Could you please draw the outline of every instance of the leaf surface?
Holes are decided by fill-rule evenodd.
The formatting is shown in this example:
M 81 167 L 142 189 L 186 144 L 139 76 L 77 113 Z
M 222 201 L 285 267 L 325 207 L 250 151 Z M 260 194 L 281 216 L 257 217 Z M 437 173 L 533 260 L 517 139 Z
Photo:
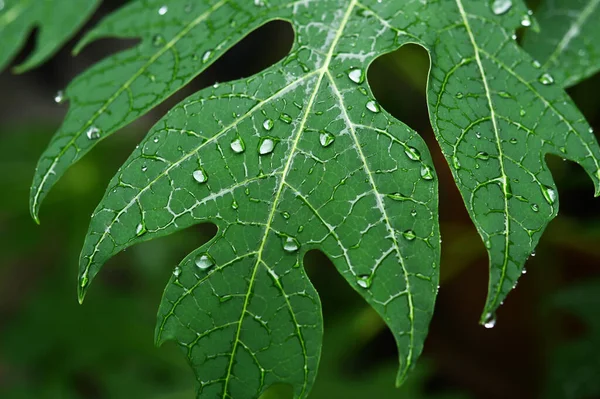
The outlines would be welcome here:
M 0 50 L 0 71 L 6 66 L 21 48 L 34 27 L 38 27 L 39 31 L 36 38 L 37 43 L 34 51 L 22 64 L 16 67 L 16 71 L 23 72 L 37 66 L 45 61 L 55 53 L 63 43 L 71 37 L 91 15 L 99 4 L 99 0 L 79 0 L 73 1 L 51 0 L 0 0 L 0 36 L 2 43 Z
M 291 21 L 297 37 L 288 58 L 253 77 L 208 88 L 184 100 L 159 121 L 118 172 L 92 218 L 80 260 L 80 300 L 103 264 L 113 255 L 138 242 L 156 238 L 207 220 L 218 225 L 217 237 L 188 255 L 175 270 L 160 306 L 156 341 L 175 340 L 185 350 L 199 381 L 199 397 L 253 398 L 277 381 L 292 384 L 297 397 L 306 397 L 313 383 L 320 353 L 322 325 L 319 298 L 301 266 L 304 253 L 315 248 L 324 252 L 350 284 L 375 308 L 391 329 L 398 345 L 400 364 L 397 382 L 401 383 L 422 350 L 437 291 L 440 249 L 436 177 L 426 145 L 416 133 L 387 113 L 376 103 L 365 76 L 373 59 L 413 42 L 427 49 L 432 59 L 427 96 L 432 126 L 466 204 L 490 255 L 490 284 L 481 322 L 488 322 L 516 282 L 549 221 L 558 213 L 558 195 L 544 157 L 551 153 L 582 164 L 600 192 L 599 147 L 588 125 L 565 92 L 514 42 L 514 32 L 528 12 L 522 2 L 442 1 L 409 1 L 306 0 L 170 2 L 168 7 L 157 0 L 132 3 L 107 18 L 82 43 L 106 36 L 142 38 L 140 45 L 104 60 L 76 79 L 66 91 L 72 104 L 68 116 L 39 163 L 32 191 L 32 211 L 36 216 L 41 199 L 62 173 L 99 141 L 147 111 L 194 77 L 250 31 L 276 18 Z
M 600 27 L 598 23 L 600 19 L 600 0 L 554 0 L 543 2 L 535 16 L 541 28 L 539 32 L 530 31 L 524 38 L 523 47 L 535 58 L 544 65 L 544 67 L 552 72 L 558 83 L 565 87 L 572 86 L 600 71 Z

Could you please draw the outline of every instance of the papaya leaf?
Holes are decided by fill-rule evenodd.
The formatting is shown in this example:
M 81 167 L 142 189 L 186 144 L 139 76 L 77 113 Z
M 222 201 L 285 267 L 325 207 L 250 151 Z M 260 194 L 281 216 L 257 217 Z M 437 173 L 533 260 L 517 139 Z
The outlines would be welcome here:
M 19 72 L 23 72 L 35 67 L 44 62 L 54 54 L 66 40 L 76 33 L 81 26 L 91 15 L 99 4 L 99 0 L 79 0 L 70 2 L 61 0 L 0 0 L 0 36 L 2 43 L 0 50 L 0 71 L 6 66 L 23 45 L 28 36 L 34 27 L 39 27 L 36 48 L 27 60 L 14 69 Z
M 430 53 L 431 65 L 427 91 L 432 126 L 470 214 L 489 252 L 490 280 L 482 321 L 491 326 L 494 313 L 515 284 L 545 228 L 558 212 L 558 194 L 544 157 L 550 153 L 579 163 L 592 178 L 600 195 L 600 150 L 589 125 L 553 77 L 516 44 L 514 33 L 529 12 L 522 1 L 492 0 L 419 1 L 341 0 L 207 0 L 200 2 L 146 0 L 124 5 L 85 37 L 81 46 L 103 36 L 141 38 L 140 45 L 104 60 L 76 79 L 67 89 L 71 110 L 38 164 L 31 195 L 31 212 L 37 218 L 40 202 L 64 171 L 97 143 L 155 106 L 188 82 L 252 30 L 274 19 L 287 20 L 297 33 L 292 51 L 283 61 L 252 77 L 207 88 L 181 102 L 156 124 L 117 173 L 93 215 L 80 260 L 79 294 L 82 299 L 102 265 L 112 256 L 130 246 L 206 221 L 216 224 L 219 232 L 211 241 L 189 254 L 174 271 L 160 305 L 156 341 L 175 340 L 184 350 L 199 380 L 199 397 L 254 398 L 274 383 L 291 383 L 296 397 L 307 397 L 316 375 L 322 336 L 322 320 L 319 298 L 302 267 L 303 254 L 312 249 L 323 251 L 346 279 L 382 317 L 396 337 L 400 364 L 396 383 L 401 384 L 422 350 L 437 293 L 440 248 L 436 177 L 427 147 L 417 133 L 392 117 L 375 101 L 365 75 L 372 60 L 411 42 L 422 46 Z
M 551 1 L 544 1 L 535 16 L 541 28 L 538 32 L 531 31 L 525 35 L 523 46 L 529 53 L 553 73 L 558 83 L 565 87 L 570 87 L 600 71 L 600 29 L 598 25 L 600 18 L 600 0 L 555 0 Z

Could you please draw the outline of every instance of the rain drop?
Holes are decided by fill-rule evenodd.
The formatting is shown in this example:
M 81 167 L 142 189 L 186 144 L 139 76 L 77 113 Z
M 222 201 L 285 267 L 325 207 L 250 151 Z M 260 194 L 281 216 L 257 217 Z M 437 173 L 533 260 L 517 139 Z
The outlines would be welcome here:
M 550 85 L 554 83 L 554 78 L 548 73 L 544 73 L 538 78 L 539 82 L 545 85 Z
M 242 138 L 238 136 L 233 140 L 231 141 L 230 146 L 231 148 L 234 152 L 239 154 L 244 152 L 245 150 L 245 143 Z
M 531 207 L 532 211 L 537 212 L 539 211 L 539 206 L 536 204 L 531 204 Z
M 213 51 L 209 50 L 205 52 L 202 57 L 202 63 L 206 63 L 210 58 L 212 54 L 212 52 Z
M 521 25 L 524 27 L 529 27 L 532 25 L 532 21 L 530 16 L 527 14 L 526 14 L 521 21 Z
M 236 200 L 233 200 L 231 204 L 231 208 L 234 210 L 236 210 L 240 207 L 239 206 Z
M 335 136 L 334 135 L 330 133 L 325 131 L 321 131 L 319 138 L 319 143 L 320 141 L 321 146 L 326 147 L 330 146 L 335 140 Z
M 167 13 L 168 9 L 169 8 L 165 5 L 164 5 L 159 8 L 158 13 L 160 15 L 165 15 Z
M 478 152 L 475 157 L 475 158 L 486 161 L 490 159 L 490 157 L 488 153 L 484 152 Z
M 55 96 L 54 99 L 55 103 L 59 104 L 63 102 L 64 100 L 64 95 L 63 91 L 58 91 Z
M 363 69 L 352 69 L 348 74 L 349 79 L 351 80 L 355 83 L 359 84 L 363 83 L 364 79 L 364 74 L 362 70 Z
M 259 154 L 262 155 L 266 155 L 272 153 L 276 144 L 276 142 L 271 138 L 266 137 L 268 138 L 261 138 L 261 139 L 259 143 Z
M 376 101 L 372 100 L 371 100 L 366 103 L 366 108 L 370 111 L 374 113 L 379 113 L 381 110 L 379 105 Z
M 556 191 L 552 188 L 547 186 L 543 186 L 542 188 L 542 192 L 544 197 L 549 204 L 554 204 L 556 200 L 557 194 L 556 196 Z
M 203 253 L 198 255 L 197 255 L 195 259 L 195 263 L 198 268 L 204 271 L 209 269 L 215 265 L 215 262 L 213 258 L 207 253 Z
M 496 318 L 494 314 L 490 313 L 487 313 L 484 322 L 484 327 L 488 329 L 494 328 L 494 327 L 496 324 Z
M 371 276 L 367 275 L 360 275 L 362 276 L 357 276 L 357 280 L 356 281 L 358 286 L 359 286 L 366 289 L 370 288 L 371 284 Z
M 457 92 L 459 93 L 456 93 L 455 97 L 458 99 L 462 99 L 464 96 L 465 95 L 461 92 Z
M 421 168 L 420 173 L 421 177 L 425 180 L 433 180 L 434 178 L 434 176 L 430 167 L 426 165 L 423 165 Z
M 492 4 L 492 10 L 495 15 L 500 15 L 504 14 L 510 10 L 512 6 L 512 1 L 510 0 L 494 0 Z
M 284 123 L 289 124 L 293 121 L 291 120 L 293 120 L 291 116 L 285 113 L 282 113 L 279 119 L 283 121 Z
M 407 230 L 402 233 L 402 234 L 405 239 L 409 241 L 411 241 L 415 240 L 416 236 L 413 230 Z
M 460 161 L 458 157 L 454 155 L 453 157 L 452 155 L 452 163 L 455 169 L 458 170 L 462 167 L 461 166 Z
M 193 174 L 193 178 L 199 183 L 206 183 L 208 179 L 208 176 L 205 171 L 201 168 L 199 169 L 194 171 Z
M 173 272 L 173 276 L 176 278 L 178 278 L 179 277 L 181 273 L 181 269 L 178 267 L 176 267 Z
M 263 128 L 268 131 L 272 130 L 274 126 L 274 123 L 272 119 L 265 119 L 265 121 L 263 123 Z
M 410 160 L 415 161 L 420 161 L 421 159 L 421 155 L 418 149 L 417 149 L 413 147 L 406 147 L 405 150 L 406 155 L 408 156 Z
M 300 246 L 298 242 L 295 238 L 287 236 L 283 243 L 283 249 L 287 252 L 292 253 L 298 251 L 298 250 Z
M 86 131 L 86 135 L 88 139 L 93 140 L 100 138 L 100 129 L 94 126 L 92 126 Z
M 139 223 L 136 228 L 136 236 L 139 237 L 146 233 L 147 231 L 147 230 L 144 223 Z

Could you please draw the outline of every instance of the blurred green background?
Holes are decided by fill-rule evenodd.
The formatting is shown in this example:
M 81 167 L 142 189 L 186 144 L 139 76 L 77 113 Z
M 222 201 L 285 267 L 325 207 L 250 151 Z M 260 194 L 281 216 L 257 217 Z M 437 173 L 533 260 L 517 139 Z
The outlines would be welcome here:
M 289 48 L 293 32 L 285 22 L 273 22 L 250 35 L 203 74 L 161 106 L 100 145 L 67 173 L 43 204 L 40 226 L 35 225 L 28 213 L 28 191 L 36 161 L 69 107 L 55 104 L 53 98 L 74 76 L 105 56 L 132 45 L 135 41 L 100 40 L 74 59 L 69 52 L 78 38 L 73 39 L 54 59 L 38 69 L 20 76 L 2 72 L 0 78 L 0 398 L 130 398 L 173 399 L 194 398 L 193 376 L 176 346 L 153 347 L 155 317 L 162 291 L 175 265 L 189 252 L 209 239 L 216 231 L 209 223 L 129 250 L 111 260 L 80 307 L 76 299 L 76 264 L 90 216 L 110 179 L 139 140 L 171 106 L 197 90 L 214 83 L 249 76 L 278 61 Z M 487 259 L 485 250 L 467 214 L 434 137 L 428 118 L 425 91 L 429 62 L 426 52 L 417 46 L 408 46 L 378 59 L 369 70 L 369 81 L 378 100 L 388 111 L 418 131 L 429 144 L 439 174 L 442 245 L 441 288 L 424 355 L 408 383 L 400 389 L 394 389 L 397 356 L 393 338 L 379 318 L 340 277 L 325 256 L 314 251 L 306 255 L 306 267 L 323 300 L 325 323 L 325 344 L 318 379 L 311 398 L 405 398 L 416 399 L 503 398 L 600 399 L 600 199 L 594 200 L 592 183 L 578 166 L 549 156 L 548 160 L 560 190 L 561 213 L 548 229 L 518 286 L 497 314 L 497 327 L 487 330 L 477 324 L 487 289 Z M 589 121 L 600 131 L 600 75 L 568 90 Z M 107 0 L 85 30 L 124 1 Z M 292 398 L 290 389 L 276 386 L 264 396 L 269 399 Z M 15 64 L 29 52 L 36 38 L 34 32 Z

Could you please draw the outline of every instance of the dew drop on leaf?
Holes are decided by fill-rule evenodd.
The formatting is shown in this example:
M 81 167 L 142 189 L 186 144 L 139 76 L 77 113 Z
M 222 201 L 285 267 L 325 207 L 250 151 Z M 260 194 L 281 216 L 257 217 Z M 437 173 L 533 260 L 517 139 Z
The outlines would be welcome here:
M 545 85 L 550 85 L 554 83 L 554 78 L 548 73 L 544 73 L 538 78 L 539 82 Z
M 168 11 L 168 7 L 165 5 L 164 5 L 159 8 L 158 13 L 160 15 L 165 15 Z
M 101 133 L 100 129 L 94 126 L 92 126 L 86 131 L 86 135 L 89 140 L 95 140 L 99 138 Z
M 212 54 L 212 52 L 213 51 L 209 50 L 205 52 L 202 57 L 202 63 L 206 63 L 210 58 Z
M 521 21 L 521 25 L 524 27 L 529 27 L 532 25 L 532 21 L 530 16 L 527 14 L 525 15 L 524 15 L 522 20 Z
M 420 161 L 421 159 L 421 155 L 418 149 L 417 149 L 413 147 L 406 147 L 405 150 L 405 152 L 409 159 L 415 161 Z
M 206 183 L 208 179 L 208 176 L 204 170 L 204 169 L 201 168 L 196 170 L 193 173 L 193 178 L 199 183 Z
M 455 155 L 453 155 L 452 158 L 452 164 L 456 170 L 458 170 L 462 167 L 461 166 L 459 158 Z
M 356 283 L 357 281 L 357 285 L 361 287 L 366 289 L 370 288 L 371 284 L 371 276 L 367 275 L 360 275 L 362 276 L 357 276 Z
M 495 315 L 491 313 L 487 313 L 484 322 L 484 327 L 488 329 L 489 329 L 493 328 L 496 324 L 496 317 Z
M 272 130 L 274 126 L 274 123 L 272 119 L 265 119 L 265 121 L 263 123 L 263 128 L 268 131 Z
M 287 252 L 292 253 L 297 251 L 300 247 L 299 242 L 293 237 L 288 237 L 290 236 L 286 237 L 283 243 L 283 249 Z
M 239 207 L 239 205 L 236 200 L 233 200 L 231 204 L 231 208 L 234 210 L 237 210 Z
M 181 273 L 181 271 L 180 267 L 176 267 L 173 272 L 173 276 L 176 278 L 178 278 Z
M 215 263 L 214 259 L 207 253 L 203 253 L 198 255 L 197 255 L 195 259 L 195 263 L 198 268 L 204 271 L 209 269 L 213 267 Z
M 231 148 L 234 152 L 239 154 L 244 152 L 245 150 L 245 143 L 242 138 L 238 136 L 233 140 L 231 141 L 230 146 Z
M 335 136 L 329 132 L 323 131 L 320 133 L 319 140 L 321 146 L 326 147 L 330 146 L 334 141 L 335 140 Z
M 144 223 L 139 223 L 136 227 L 136 236 L 139 237 L 145 234 L 147 231 L 146 227 Z
M 430 167 L 426 165 L 422 165 L 420 172 L 421 177 L 425 180 L 433 180 L 434 178 L 432 171 Z
M 554 204 L 556 200 L 556 191 L 552 188 L 547 186 L 543 186 L 542 188 L 542 192 L 544 197 L 549 204 Z
M 379 113 L 381 110 L 379 105 L 376 101 L 372 100 L 371 100 L 366 103 L 366 108 L 370 111 L 374 113 Z
M 455 96 L 458 99 L 462 99 L 464 96 L 465 95 L 461 92 L 457 92 Z
M 364 79 L 364 74 L 362 70 L 357 68 L 356 69 L 352 69 L 348 74 L 349 79 L 355 83 L 359 84 L 363 83 Z
M 510 0 L 493 0 L 492 5 L 492 10 L 495 15 L 502 15 L 506 13 L 511 9 L 512 5 L 512 1 Z
M 279 119 L 283 121 L 284 123 L 289 124 L 293 121 L 291 120 L 293 120 L 291 116 L 285 113 L 282 113 Z
M 539 206 L 536 204 L 531 204 L 531 207 L 532 211 L 537 212 L 539 211 Z
M 259 145 L 259 149 L 258 150 L 260 155 L 266 155 L 272 153 L 274 149 L 276 143 L 272 138 L 266 137 L 265 138 L 261 138 Z
M 415 240 L 416 236 L 416 235 L 413 230 L 407 230 L 402 233 L 402 234 L 405 239 L 409 241 L 411 241 Z
M 490 157 L 488 153 L 484 152 L 479 152 L 476 154 L 476 158 L 482 160 L 486 161 L 490 159 Z
M 62 90 L 57 92 L 54 98 L 55 103 L 59 104 L 63 102 L 64 100 L 64 94 Z

